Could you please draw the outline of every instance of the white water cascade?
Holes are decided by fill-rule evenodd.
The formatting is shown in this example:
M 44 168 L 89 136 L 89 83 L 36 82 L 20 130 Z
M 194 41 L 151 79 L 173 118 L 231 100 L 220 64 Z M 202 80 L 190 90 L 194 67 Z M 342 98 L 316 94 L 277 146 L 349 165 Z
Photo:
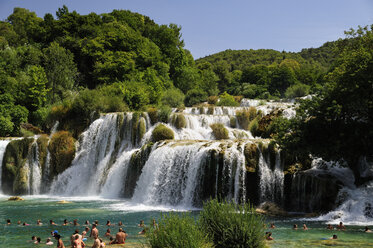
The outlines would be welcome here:
M 10 141 L 11 140 L 0 140 L 0 193 L 2 192 L 1 188 L 2 182 L 2 168 L 3 160 L 5 152 L 7 146 Z
M 270 201 L 275 202 L 279 202 L 283 197 L 284 179 L 284 175 L 279 152 L 277 151 L 275 161 L 275 168 L 272 169 L 270 165 L 270 160 L 269 155 L 265 158 L 263 154 L 264 153 L 260 153 L 259 161 L 260 189 L 260 202 Z
M 28 189 L 28 193 L 34 195 L 40 194 L 41 178 L 42 178 L 40 165 L 39 162 L 39 155 L 38 146 L 36 140 L 32 143 L 31 147 L 31 151 L 29 155 L 25 164 L 25 167 L 27 171 Z

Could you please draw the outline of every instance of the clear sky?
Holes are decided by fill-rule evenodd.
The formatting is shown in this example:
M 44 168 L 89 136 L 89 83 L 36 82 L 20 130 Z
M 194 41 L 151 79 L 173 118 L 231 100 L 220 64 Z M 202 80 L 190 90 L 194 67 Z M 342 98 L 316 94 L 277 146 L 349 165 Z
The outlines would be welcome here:
M 344 37 L 344 31 L 350 28 L 355 28 L 359 25 L 363 26 L 373 24 L 373 0 L 226 0 L 101 0 L 0 0 L 0 19 L 5 20 L 12 12 L 14 7 L 23 7 L 35 12 L 42 18 L 46 12 L 55 14 L 56 10 L 64 4 L 68 7 L 70 11 L 76 10 L 79 14 L 86 14 L 92 12 L 101 13 L 110 12 L 114 9 L 126 9 L 146 15 L 159 24 L 175 23 L 182 26 L 182 33 L 186 46 L 192 53 L 195 59 L 228 49 L 257 49 L 261 48 L 291 51 L 299 51 L 303 48 L 318 47 L 325 42 Z

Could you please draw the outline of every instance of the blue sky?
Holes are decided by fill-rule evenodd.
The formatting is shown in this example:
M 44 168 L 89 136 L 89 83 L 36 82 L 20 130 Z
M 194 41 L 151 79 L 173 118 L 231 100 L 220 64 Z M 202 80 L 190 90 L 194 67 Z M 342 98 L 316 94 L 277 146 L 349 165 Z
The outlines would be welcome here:
M 160 24 L 175 23 L 182 26 L 182 33 L 186 46 L 192 53 L 195 58 L 201 57 L 228 49 L 257 49 L 261 48 L 291 51 L 299 51 L 303 48 L 318 47 L 325 42 L 344 37 L 344 31 L 350 28 L 355 28 L 359 25 L 363 26 L 373 24 L 373 0 L 255 0 L 188 0 L 89 0 L 85 1 L 71 0 L 0 0 L 0 19 L 5 20 L 12 12 L 14 7 L 23 7 L 35 12 L 42 18 L 46 12 L 55 14 L 56 10 L 64 4 L 68 6 L 70 11 L 75 10 L 83 15 L 92 12 L 101 13 L 110 12 L 114 9 L 126 9 L 146 15 Z

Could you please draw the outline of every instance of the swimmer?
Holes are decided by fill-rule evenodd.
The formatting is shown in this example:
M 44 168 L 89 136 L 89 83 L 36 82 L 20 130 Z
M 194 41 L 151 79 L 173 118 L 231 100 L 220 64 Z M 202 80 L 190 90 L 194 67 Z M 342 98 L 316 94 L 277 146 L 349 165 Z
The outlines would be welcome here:
M 37 237 L 35 242 L 33 243 L 36 244 L 40 244 L 41 242 L 41 238 L 39 237 Z
M 120 222 L 119 220 L 118 225 L 118 226 L 122 226 L 123 225 L 121 220 Z
M 98 238 L 98 229 L 95 227 L 97 227 L 95 223 L 94 225 L 93 223 L 90 235 L 90 237 L 92 237 L 96 239 Z
M 73 222 L 74 227 L 75 226 L 79 226 L 78 222 L 77 224 L 77 219 L 74 219 Z
M 39 226 L 44 224 L 40 222 L 42 221 L 39 219 L 37 221 L 37 225 L 39 225 Z
M 31 238 L 32 239 L 26 242 L 32 242 L 33 243 L 37 241 L 37 237 L 36 236 L 32 236 Z
M 141 235 L 145 234 L 145 225 L 143 220 L 142 219 L 138 225 L 138 227 L 142 227 L 144 229 L 137 234 Z
M 122 228 L 119 228 L 119 229 L 116 235 L 115 240 L 111 243 L 114 244 L 125 244 L 125 241 L 128 235 Z
M 273 236 L 272 238 L 272 233 L 270 232 L 266 232 L 266 240 L 274 240 Z
M 53 243 L 50 238 L 47 238 L 45 245 L 49 245 L 47 246 L 53 245 Z
M 298 228 L 297 224 L 294 224 L 293 226 L 293 230 L 297 230 Z
M 98 220 L 95 220 L 95 221 L 96 226 L 100 225 L 99 224 Z
M 58 233 L 57 235 L 56 233 L 55 238 L 57 241 L 57 248 L 65 248 L 65 247 L 60 235 Z
M 7 225 L 11 225 L 11 223 L 10 219 L 7 219 Z
M 62 225 L 65 226 L 69 224 L 70 223 L 66 220 L 68 219 L 66 219 L 64 220 Z
M 80 230 L 76 229 L 73 234 L 72 234 L 70 238 L 71 246 L 74 247 L 75 241 L 77 236 L 81 241 L 82 239 L 82 235 L 79 234 L 79 231 Z
M 338 230 L 344 230 L 342 231 L 346 230 L 346 228 L 341 221 L 337 227 Z
M 336 240 L 337 239 L 338 239 L 337 235 L 334 234 L 330 239 Z
M 112 225 L 110 220 L 107 220 L 106 226 L 111 226 Z
M 270 225 L 270 229 L 275 229 L 276 228 L 274 224 L 275 223 L 271 223 Z
M 81 248 L 85 247 L 85 245 L 83 241 L 82 241 L 78 235 L 76 235 L 72 245 L 72 248 Z
M 371 233 L 373 231 L 367 227 L 369 226 L 366 226 L 365 229 L 365 231 L 363 232 L 367 233 Z
M 52 220 L 49 221 L 50 225 L 58 225 Z
M 87 219 L 85 222 L 85 225 L 90 225 L 90 223 Z
M 25 226 L 29 226 L 31 224 L 28 224 L 25 222 L 21 225 Z
M 307 228 L 306 224 L 303 224 L 303 230 L 308 230 L 308 226 Z
M 330 230 L 334 230 L 334 229 L 333 225 L 329 224 L 328 224 L 326 228 L 326 229 Z
M 107 237 L 111 237 L 111 230 L 109 229 L 107 229 L 107 231 L 104 236 Z
M 21 225 L 21 221 L 20 220 L 16 222 L 18 223 L 16 224 Z

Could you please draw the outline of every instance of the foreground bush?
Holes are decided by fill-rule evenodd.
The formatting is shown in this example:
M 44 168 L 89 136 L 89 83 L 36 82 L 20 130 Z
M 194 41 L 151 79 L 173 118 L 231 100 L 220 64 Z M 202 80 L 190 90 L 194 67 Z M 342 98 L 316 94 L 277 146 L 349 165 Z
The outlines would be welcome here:
M 226 139 L 230 138 L 229 137 L 229 135 L 228 131 L 223 124 L 219 123 L 215 123 L 209 126 L 211 127 L 214 136 L 217 140 Z
M 155 127 L 152 133 L 151 140 L 154 142 L 160 141 L 161 140 L 174 139 L 174 133 L 171 129 L 166 126 L 162 124 L 160 124 L 156 127 Z
M 200 228 L 208 234 L 217 248 L 236 248 L 240 247 L 251 248 L 258 248 L 265 247 L 264 235 L 264 229 L 262 217 L 256 214 L 254 209 L 248 204 L 241 206 L 231 202 L 226 202 L 220 203 L 216 200 L 212 200 L 204 204 L 203 209 L 200 214 L 199 221 Z
M 71 165 L 72 160 L 74 159 L 75 153 L 75 141 L 71 134 L 67 131 L 59 131 L 54 134 L 51 138 L 48 149 L 49 149 L 51 156 L 51 164 L 52 170 L 54 174 L 60 174 Z
M 214 246 L 212 244 L 208 239 L 206 234 L 200 231 L 193 218 L 186 214 L 179 215 L 174 213 L 170 213 L 169 215 L 163 215 L 160 220 L 156 229 L 151 228 L 148 233 L 147 236 L 149 244 L 152 248 L 209 248 Z
M 236 111 L 236 117 L 239 124 L 241 128 L 246 129 L 244 130 L 249 130 L 249 125 L 252 120 L 254 120 L 257 115 L 257 111 L 255 107 L 251 107 L 248 109 L 244 110 L 240 110 Z

